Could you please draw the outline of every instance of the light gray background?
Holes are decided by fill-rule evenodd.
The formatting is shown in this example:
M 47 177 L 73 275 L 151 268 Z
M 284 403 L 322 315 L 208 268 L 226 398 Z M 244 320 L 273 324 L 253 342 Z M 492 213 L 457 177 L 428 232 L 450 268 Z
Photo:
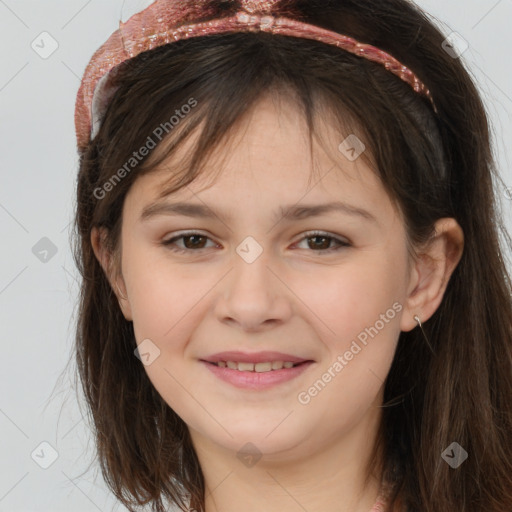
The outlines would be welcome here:
M 1 476 L 0 481 L 0 512 L 65 512 L 125 510 L 108 493 L 96 466 L 87 467 L 94 452 L 94 444 L 79 410 L 69 376 L 56 382 L 72 353 L 75 302 L 77 295 L 76 273 L 69 246 L 69 224 L 72 218 L 77 161 L 74 126 L 74 104 L 81 76 L 91 55 L 117 27 L 120 14 L 133 14 L 144 1 L 130 0 L 124 8 L 122 0 L 44 0 L 0 0 L 1 67 L 0 76 L 1 147 L 0 232 L 2 243 L 0 277 L 0 323 L 2 330 L 0 425 Z M 511 150 L 512 120 L 512 84 L 510 63 L 512 0 L 422 0 L 418 3 L 443 23 L 442 28 L 447 35 L 453 31 L 459 32 L 470 45 L 463 58 L 478 81 L 494 123 L 495 149 L 501 174 L 512 195 Z M 30 46 L 45 31 L 49 32 L 60 46 L 48 59 L 42 59 Z M 40 261 L 31 249 L 44 237 L 49 238 L 58 252 L 46 262 Z M 499 194 L 509 231 L 512 231 L 512 202 L 503 188 Z M 39 461 L 49 461 L 51 449 L 38 446 L 47 441 L 58 453 L 58 457 L 48 469 L 43 469 L 30 457 L 35 449 Z

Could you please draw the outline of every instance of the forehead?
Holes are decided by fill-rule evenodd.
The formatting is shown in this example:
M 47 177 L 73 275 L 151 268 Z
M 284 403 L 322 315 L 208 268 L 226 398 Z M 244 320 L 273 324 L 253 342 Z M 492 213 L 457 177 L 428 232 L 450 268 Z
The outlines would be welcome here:
M 313 134 L 313 147 L 310 146 L 308 127 L 301 112 L 292 102 L 280 97 L 267 96 L 258 102 L 215 149 L 210 157 L 202 164 L 202 171 L 195 181 L 168 196 L 177 200 L 189 199 L 195 195 L 207 202 L 224 203 L 229 201 L 231 206 L 243 208 L 256 196 L 262 209 L 278 205 L 304 202 L 308 203 L 352 199 L 362 205 L 376 205 L 388 210 L 393 207 L 375 171 L 364 154 L 354 159 L 354 152 L 347 151 L 356 136 L 342 129 L 319 112 L 315 119 L 315 128 Z M 142 203 L 160 198 L 167 182 L 172 178 L 174 164 L 190 157 L 201 131 L 197 130 L 174 153 L 153 171 L 136 180 L 128 196 L 142 208 Z M 355 146 L 356 155 L 363 148 Z

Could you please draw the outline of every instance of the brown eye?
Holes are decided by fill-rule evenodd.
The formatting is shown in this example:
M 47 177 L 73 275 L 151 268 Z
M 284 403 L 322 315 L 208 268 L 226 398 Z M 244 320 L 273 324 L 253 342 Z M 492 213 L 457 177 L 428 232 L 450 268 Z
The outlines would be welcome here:
M 192 252 L 207 248 L 205 245 L 210 238 L 197 232 L 193 232 L 191 233 L 185 233 L 162 242 L 162 244 L 170 249 L 170 250 L 181 253 L 189 251 Z M 183 240 L 183 246 L 178 246 L 175 242 Z
M 339 238 L 323 232 L 309 232 L 301 241 L 307 240 L 307 249 L 322 254 L 334 252 L 351 246 L 350 243 Z M 333 247 L 331 246 L 333 242 L 337 245 Z
M 185 241 L 184 243 L 185 247 L 189 249 L 204 248 L 204 243 L 207 238 L 207 237 L 200 235 L 187 235 L 187 236 L 180 237 Z M 191 241 L 188 244 L 187 241 Z
M 329 249 L 331 244 L 332 239 L 331 237 L 319 236 L 312 236 L 314 237 L 309 237 L 307 238 L 308 242 L 311 241 L 315 241 L 312 243 L 308 243 L 309 248 L 313 249 L 317 249 L 324 250 Z

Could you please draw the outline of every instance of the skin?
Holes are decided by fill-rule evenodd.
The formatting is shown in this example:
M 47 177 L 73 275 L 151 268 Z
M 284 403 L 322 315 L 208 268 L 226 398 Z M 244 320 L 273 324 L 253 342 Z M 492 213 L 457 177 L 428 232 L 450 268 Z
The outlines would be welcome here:
M 233 144 L 219 147 L 218 155 L 224 157 L 222 171 L 213 182 L 202 177 L 166 199 L 170 202 L 183 201 L 200 204 L 233 216 L 225 223 L 213 215 L 207 219 L 162 215 L 141 222 L 142 209 L 156 200 L 169 171 L 165 168 L 137 179 L 125 199 L 121 237 L 122 257 L 118 276 L 108 273 L 126 319 L 132 321 L 137 343 L 149 338 L 161 353 L 145 370 L 158 392 L 187 424 L 202 468 L 206 486 L 206 511 L 369 512 L 378 494 L 380 475 L 373 475 L 365 486 L 365 471 L 381 417 L 384 381 L 390 369 L 400 332 L 416 328 L 415 314 L 425 323 L 438 308 L 450 277 L 463 251 L 463 233 L 454 219 L 439 219 L 434 240 L 417 261 L 411 261 L 407 252 L 404 224 L 376 176 L 360 157 L 352 163 L 336 149 L 345 136 L 326 125 L 321 134 L 324 147 L 336 148 L 331 157 L 316 146 L 312 163 L 306 141 L 306 127 L 294 105 L 282 105 L 270 98 L 263 98 Z M 276 350 L 316 361 L 306 371 L 293 380 L 264 391 L 244 391 L 218 379 L 198 360 L 221 350 Z M 298 394 L 310 388 L 359 335 L 397 302 L 402 308 L 307 405 L 298 402 Z M 366 210 L 376 217 L 376 223 L 337 212 L 297 220 L 276 222 L 272 213 L 282 205 L 325 203 L 339 199 Z M 247 236 L 253 236 L 264 252 L 250 265 L 234 251 Z M 178 239 L 175 243 L 178 248 L 193 247 L 182 255 L 161 244 L 186 230 L 196 230 L 208 238 L 197 240 Z M 248 441 L 256 446 L 262 457 L 250 468 L 235 456 Z M 92 239 L 96 256 L 107 272 L 111 257 L 102 247 L 100 232 L 94 229 Z M 305 232 L 317 229 L 352 245 L 325 254 L 325 249 L 339 246 L 333 239 L 306 238 Z M 323 179 L 307 182 L 313 165 Z

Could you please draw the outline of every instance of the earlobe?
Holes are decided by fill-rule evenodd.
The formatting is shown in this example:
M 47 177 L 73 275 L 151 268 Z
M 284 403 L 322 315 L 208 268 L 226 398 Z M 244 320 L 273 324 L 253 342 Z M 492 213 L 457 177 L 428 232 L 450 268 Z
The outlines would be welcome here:
M 419 256 L 414 266 L 410 282 L 412 283 L 405 305 L 401 323 L 401 331 L 409 331 L 415 328 L 418 324 L 414 317 L 419 317 L 424 324 L 435 312 L 441 303 L 448 285 L 451 276 L 462 256 L 464 243 L 464 233 L 454 218 L 443 218 L 436 222 L 434 237 L 430 240 L 426 248 Z
M 105 240 L 107 233 L 106 228 L 101 228 L 93 227 L 91 233 L 91 243 L 94 253 L 102 268 L 118 300 L 120 308 L 124 316 L 127 321 L 132 321 L 132 316 L 131 309 L 128 298 L 127 298 L 126 287 L 122 276 L 114 277 L 117 273 L 113 271 L 113 259 L 106 247 Z M 124 289 L 123 293 L 120 288 Z

